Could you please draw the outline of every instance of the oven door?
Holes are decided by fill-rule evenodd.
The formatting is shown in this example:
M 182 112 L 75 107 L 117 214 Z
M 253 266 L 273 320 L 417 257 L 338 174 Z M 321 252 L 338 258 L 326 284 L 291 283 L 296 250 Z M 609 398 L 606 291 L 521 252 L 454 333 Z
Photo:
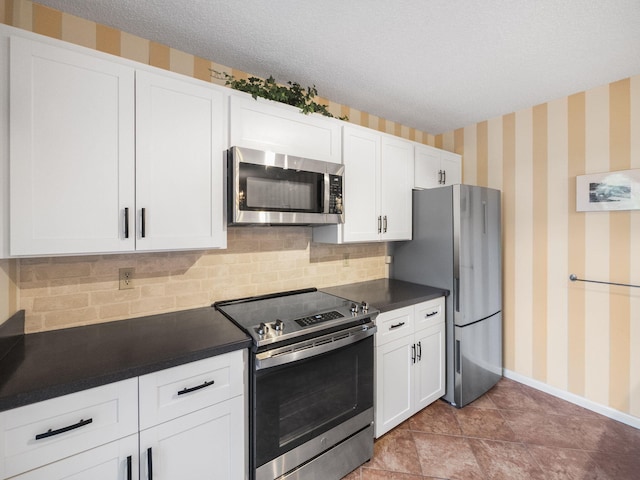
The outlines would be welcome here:
M 373 345 L 374 329 L 362 333 L 363 339 L 340 346 L 340 341 L 325 346 L 325 352 L 288 363 L 256 370 L 254 379 L 253 456 L 256 478 L 275 478 L 318 455 L 370 425 L 373 419 L 373 390 L 374 386 Z M 305 355 L 313 348 L 306 348 Z

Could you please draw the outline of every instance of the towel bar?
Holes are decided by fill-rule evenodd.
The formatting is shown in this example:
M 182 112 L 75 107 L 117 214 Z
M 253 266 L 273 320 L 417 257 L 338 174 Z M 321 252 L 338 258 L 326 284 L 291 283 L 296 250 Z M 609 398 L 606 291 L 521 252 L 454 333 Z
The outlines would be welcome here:
M 610 282 L 600 281 L 588 280 L 584 279 L 580 279 L 574 274 L 570 274 L 569 278 L 573 283 L 573 281 L 577 281 L 595 283 L 611 285 L 628 287 L 639 288 L 640 288 L 640 285 L 627 284 Z

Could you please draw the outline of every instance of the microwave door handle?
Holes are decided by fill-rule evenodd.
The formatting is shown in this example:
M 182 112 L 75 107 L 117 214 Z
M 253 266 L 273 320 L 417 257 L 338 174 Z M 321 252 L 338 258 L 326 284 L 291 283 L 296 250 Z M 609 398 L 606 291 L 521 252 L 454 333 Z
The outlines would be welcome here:
M 329 213 L 330 197 L 330 177 L 329 173 L 324 173 L 324 183 L 323 181 L 324 189 L 324 193 L 322 197 L 322 202 L 321 209 L 323 213 L 327 214 Z

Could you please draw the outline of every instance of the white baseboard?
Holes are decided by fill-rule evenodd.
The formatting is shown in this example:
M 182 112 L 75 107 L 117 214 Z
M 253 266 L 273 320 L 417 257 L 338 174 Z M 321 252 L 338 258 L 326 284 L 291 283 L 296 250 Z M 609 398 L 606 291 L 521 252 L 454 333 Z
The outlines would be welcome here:
M 607 417 L 626 424 L 640 430 L 640 418 L 618 411 L 610 407 L 602 405 L 577 395 L 552 386 L 509 370 L 503 368 L 503 375 L 507 378 L 526 385 L 554 396 L 585 408 Z

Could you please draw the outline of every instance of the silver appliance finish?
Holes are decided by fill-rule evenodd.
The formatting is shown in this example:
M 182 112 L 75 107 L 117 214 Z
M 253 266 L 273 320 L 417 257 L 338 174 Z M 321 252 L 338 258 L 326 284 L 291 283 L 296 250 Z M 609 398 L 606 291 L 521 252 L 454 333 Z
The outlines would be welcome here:
M 413 241 L 391 243 L 390 253 L 393 257 L 390 269 L 391 278 L 448 289 L 451 293 L 446 300 L 446 319 L 447 351 L 446 371 L 447 387 L 444 399 L 459 408 L 473 401 L 492 387 L 502 376 L 502 280 L 500 191 L 466 184 L 413 191 Z
M 256 480 L 291 479 L 319 479 L 341 478 L 371 458 L 373 454 L 373 409 L 369 409 L 308 442 L 260 467 L 256 471 Z
M 351 346 L 374 335 L 377 329 L 374 320 L 380 312 L 364 303 L 358 303 L 311 288 L 303 290 L 264 295 L 214 303 L 215 307 L 252 337 L 254 346 L 252 373 L 272 368 L 285 368 L 286 364 Z M 341 478 L 371 458 L 373 454 L 373 408 L 369 408 L 305 443 L 256 468 L 255 480 L 301 480 Z M 314 318 L 330 313 L 330 319 L 313 323 Z M 300 325 L 299 319 L 310 319 L 312 323 L 308 325 Z
M 312 289 L 290 292 L 286 295 L 275 294 L 217 303 L 216 308 L 220 310 L 249 334 L 257 347 L 277 344 L 297 337 L 306 336 L 313 333 L 320 335 L 322 331 L 367 317 L 375 318 L 379 310 L 366 308 L 349 300 Z M 318 316 L 335 312 L 336 318 L 307 326 L 300 325 L 297 320 L 311 316 Z M 275 325 L 278 320 L 282 322 L 280 328 Z M 261 324 L 264 329 L 263 333 L 259 333 Z
M 330 213 L 332 193 L 330 187 L 330 175 L 336 175 L 343 179 L 345 166 L 341 164 L 246 148 L 231 147 L 228 152 L 227 176 L 228 180 L 227 195 L 227 220 L 230 225 L 275 225 L 279 224 L 288 225 L 339 224 L 344 222 L 344 212 L 341 207 L 342 203 L 342 195 L 339 196 L 340 208 L 337 209 L 342 213 Z M 316 213 L 285 211 L 257 211 L 241 210 L 240 205 L 240 199 L 244 194 L 240 189 L 240 182 L 239 173 L 240 163 L 248 163 L 263 166 L 324 174 L 324 184 L 323 198 L 324 212 Z M 274 187 L 280 191 L 286 188 L 282 185 L 272 181 Z M 343 185 L 341 181 L 340 191 Z

